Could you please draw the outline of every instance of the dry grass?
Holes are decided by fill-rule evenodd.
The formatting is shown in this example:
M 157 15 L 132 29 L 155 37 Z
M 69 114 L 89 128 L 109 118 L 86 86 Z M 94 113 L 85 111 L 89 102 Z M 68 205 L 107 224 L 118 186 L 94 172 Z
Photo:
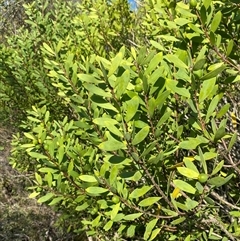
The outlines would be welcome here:
M 33 199 L 28 198 L 29 193 L 26 190 L 26 186 L 30 184 L 29 174 L 25 173 L 19 173 L 15 170 L 12 169 L 8 162 L 8 158 L 10 149 L 11 133 L 9 129 L 1 127 L 0 130 L 0 147 L 2 147 L 0 151 L 0 241 L 62 241 L 73 240 L 73 234 L 68 234 L 63 230 L 57 229 L 54 224 L 56 220 L 56 213 L 48 207 L 39 204 Z

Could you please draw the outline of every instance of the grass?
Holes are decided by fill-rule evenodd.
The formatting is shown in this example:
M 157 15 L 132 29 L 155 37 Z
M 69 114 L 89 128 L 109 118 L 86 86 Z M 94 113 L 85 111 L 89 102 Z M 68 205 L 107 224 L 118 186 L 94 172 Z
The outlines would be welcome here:
M 29 178 L 30 174 L 26 173 L 20 173 L 13 169 L 9 166 L 8 160 L 10 149 L 11 133 L 8 128 L 1 127 L 0 130 L 0 241 L 77 241 L 75 240 L 82 241 L 87 239 L 77 239 L 73 237 L 77 235 L 66 232 L 66 228 L 57 228 L 56 224 L 58 215 L 53 210 L 46 206 L 38 203 L 33 199 L 28 198 L 29 193 L 26 191 L 26 186 L 32 183 Z

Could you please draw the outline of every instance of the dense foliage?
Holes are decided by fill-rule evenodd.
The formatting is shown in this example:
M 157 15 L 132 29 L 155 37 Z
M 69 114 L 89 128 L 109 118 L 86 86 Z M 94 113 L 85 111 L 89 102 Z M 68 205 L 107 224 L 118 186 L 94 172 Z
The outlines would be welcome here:
M 31 187 L 30 197 L 37 198 L 39 203 L 46 203 L 63 212 L 62 219 L 70 221 L 69 231 L 79 232 L 86 231 L 88 236 L 94 236 L 101 240 L 221 240 L 237 240 L 240 235 L 240 208 L 239 204 L 240 170 L 237 153 L 230 151 L 239 144 L 236 123 L 238 108 L 236 91 L 240 77 L 239 52 L 240 7 L 237 1 L 167 1 L 155 0 L 143 1 L 136 12 L 130 11 L 126 0 L 107 1 L 103 0 L 83 1 L 79 4 L 52 2 L 50 7 L 37 1 L 24 5 L 27 17 L 26 25 L 1 45 L 1 69 L 0 86 L 1 102 L 5 112 L 10 113 L 10 117 L 22 122 L 19 126 L 20 132 L 14 136 L 11 163 L 16 169 L 32 171 L 35 185 Z M 230 111 L 233 123 L 229 122 Z

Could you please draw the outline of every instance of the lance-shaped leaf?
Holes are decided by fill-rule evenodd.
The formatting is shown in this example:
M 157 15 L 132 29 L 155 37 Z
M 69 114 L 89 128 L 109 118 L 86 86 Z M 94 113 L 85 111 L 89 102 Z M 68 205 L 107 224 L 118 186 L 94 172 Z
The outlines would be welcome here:
M 222 15 L 221 11 L 218 11 L 215 15 L 212 21 L 210 29 L 212 32 L 215 32 L 217 29 L 221 21 Z
M 212 79 L 205 80 L 202 85 L 202 87 L 200 91 L 199 97 L 199 101 L 200 103 L 204 101 L 209 95 L 211 95 L 212 92 L 215 86 L 216 80 L 216 78 L 210 78 Z
M 97 181 L 96 177 L 89 175 L 81 175 L 80 174 L 79 179 L 85 182 L 97 182 Z
M 110 77 L 118 68 L 122 61 L 123 57 L 123 53 L 121 52 L 119 52 L 112 61 L 111 66 L 108 73 L 108 77 Z
M 46 202 L 51 199 L 54 195 L 53 193 L 47 193 L 47 194 L 40 198 L 39 198 L 37 202 L 39 203 L 43 203 Z
M 168 88 L 173 91 L 173 92 L 185 97 L 190 98 L 190 94 L 189 90 L 183 87 L 177 87 L 177 81 L 171 79 L 167 79 L 166 82 L 166 84 L 167 88 Z
M 29 155 L 34 158 L 39 159 L 48 159 L 48 157 L 42 154 L 35 152 L 28 152 Z
M 114 151 L 122 149 L 126 149 L 126 145 L 122 142 L 116 140 L 112 138 L 112 139 L 101 143 L 101 144 L 98 145 L 99 148 L 105 151 Z
M 129 83 L 130 78 L 130 74 L 129 70 L 126 70 L 121 76 L 117 78 L 116 85 L 116 94 L 117 98 L 120 98 L 125 91 Z
M 100 126 L 106 127 L 110 132 L 120 137 L 123 137 L 123 135 L 115 125 L 119 123 L 115 120 L 110 118 L 102 117 L 104 118 L 97 118 L 93 120 L 94 123 Z
M 153 187 L 151 186 L 143 186 L 142 188 L 138 188 L 133 191 L 130 195 L 129 197 L 130 199 L 142 197 L 144 195 Z
M 142 207 L 147 207 L 152 205 L 157 202 L 162 198 L 158 197 L 149 197 L 144 199 L 143 199 L 138 205 Z
M 187 178 L 197 179 L 199 175 L 199 173 L 194 171 L 191 169 L 184 167 L 178 167 L 177 169 L 179 173 L 183 175 L 184 176 L 189 177 Z
M 158 221 L 158 219 L 156 218 L 154 219 L 147 223 L 147 224 L 144 235 L 144 240 L 148 240 L 148 239 L 150 236 L 152 232 L 152 231 L 156 225 Z
M 118 213 L 120 208 L 120 204 L 122 204 L 120 202 L 114 205 L 112 210 L 111 213 L 111 220 L 115 220 L 114 219 Z
M 234 174 L 232 174 L 227 177 L 226 178 L 219 176 L 212 178 L 207 181 L 208 183 L 217 187 L 219 187 L 225 184 L 232 178 Z
M 214 69 L 199 79 L 202 80 L 206 80 L 211 79 L 215 77 L 219 74 L 225 69 L 226 69 L 226 66 L 222 64 L 221 63 L 219 67 L 219 64 L 215 66 L 218 67 Z
M 192 193 L 190 194 L 195 194 L 196 190 L 196 189 L 186 182 L 181 180 L 173 180 L 174 185 L 177 187 L 181 190 L 185 192 Z
M 130 214 L 125 216 L 124 219 L 124 220 L 131 221 L 132 221 L 138 218 L 144 214 L 142 213 L 133 213 L 135 214 Z
M 83 85 L 85 88 L 86 89 L 91 93 L 104 97 L 111 97 L 112 95 L 111 93 L 107 92 L 108 91 L 102 89 L 98 87 L 93 84 L 88 83 L 84 83 Z
M 179 68 L 183 68 L 187 69 L 188 67 L 186 64 L 175 55 L 173 55 L 167 54 L 164 58 L 168 61 L 172 63 L 177 67 Z
M 126 113 L 127 111 L 125 118 L 126 122 L 128 122 L 133 118 L 136 113 L 138 109 L 139 103 L 139 98 L 138 96 L 134 96 L 132 99 L 126 102 Z
M 86 187 L 86 192 L 90 194 L 101 194 L 109 191 L 107 190 L 109 189 L 107 189 L 100 187 L 88 187 L 87 189 Z
M 136 145 L 143 141 L 148 135 L 150 128 L 149 126 L 146 126 L 140 130 L 134 137 L 132 143 L 134 145 Z

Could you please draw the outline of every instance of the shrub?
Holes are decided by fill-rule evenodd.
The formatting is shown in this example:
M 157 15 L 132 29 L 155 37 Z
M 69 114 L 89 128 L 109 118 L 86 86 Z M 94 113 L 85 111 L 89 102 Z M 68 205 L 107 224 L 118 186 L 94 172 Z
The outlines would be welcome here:
M 72 221 L 69 229 L 78 232 L 87 231 L 88 236 L 96 236 L 102 240 L 124 240 L 128 237 L 134 240 L 236 240 L 239 235 L 239 165 L 229 152 L 237 140 L 237 130 L 228 132 L 230 104 L 222 102 L 230 96 L 224 93 L 239 81 L 239 47 L 238 43 L 239 15 L 238 4 L 231 1 L 203 1 L 187 3 L 183 1 L 166 3 L 161 1 L 151 1 L 144 3 L 137 13 L 126 12 L 126 16 L 139 23 L 138 26 L 128 25 L 126 29 L 133 36 L 136 32 L 136 39 L 126 34 L 116 42 L 126 22 L 116 21 L 119 25 L 111 24 L 110 20 L 119 15 L 118 7 L 121 1 L 109 5 L 102 1 L 97 1 L 92 5 L 87 2 L 77 6 L 78 14 L 68 20 L 69 35 L 43 42 L 39 50 L 44 59 L 37 67 L 43 69 L 56 94 L 52 100 L 46 93 L 47 100 L 27 111 L 27 119 L 22 127 L 23 135 L 14 135 L 11 163 L 17 168 L 34 170 L 35 174 L 31 197 L 37 197 L 39 203 L 46 203 L 65 213 L 64 218 Z M 42 99 L 35 95 L 36 100 Z M 113 14 L 109 15 L 111 9 Z

